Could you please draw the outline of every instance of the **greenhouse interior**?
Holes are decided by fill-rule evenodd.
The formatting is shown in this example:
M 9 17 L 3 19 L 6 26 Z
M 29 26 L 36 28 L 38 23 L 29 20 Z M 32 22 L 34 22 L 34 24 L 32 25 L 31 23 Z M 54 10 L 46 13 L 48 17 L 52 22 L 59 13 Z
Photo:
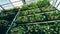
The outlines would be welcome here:
M 0 34 L 60 34 L 60 0 L 0 0 Z

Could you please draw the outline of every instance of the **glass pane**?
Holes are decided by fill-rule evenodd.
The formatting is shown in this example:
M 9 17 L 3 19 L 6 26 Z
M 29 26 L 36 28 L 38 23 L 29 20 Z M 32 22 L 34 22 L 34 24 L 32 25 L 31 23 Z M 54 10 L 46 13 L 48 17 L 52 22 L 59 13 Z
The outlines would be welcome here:
M 56 8 L 59 10 L 60 10 L 60 5 Z
M 2 10 L 1 6 L 0 9 L 1 10 Z
M 0 0 L 0 5 L 8 3 L 10 3 L 9 0 Z
M 9 0 L 12 2 L 18 1 L 20 0 Z
M 28 4 L 32 2 L 37 2 L 39 0 L 25 0 L 26 2 L 26 4 Z
M 21 1 L 19 2 L 13 3 L 14 6 L 22 6 L 23 4 L 23 2 Z
M 53 1 L 54 0 L 51 0 L 50 3 L 52 6 Z
M 3 9 L 8 9 L 13 8 L 12 4 L 10 4 L 2 6 L 5 8 Z
M 56 8 L 58 4 L 59 4 L 60 0 L 57 0 L 57 2 L 55 6 Z

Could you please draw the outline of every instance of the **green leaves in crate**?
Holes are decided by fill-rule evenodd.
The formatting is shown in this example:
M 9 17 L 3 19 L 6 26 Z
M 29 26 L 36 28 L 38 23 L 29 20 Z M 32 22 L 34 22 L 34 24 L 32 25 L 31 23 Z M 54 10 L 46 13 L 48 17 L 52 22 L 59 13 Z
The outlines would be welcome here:
M 27 10 L 28 9 L 28 5 L 24 4 L 23 3 L 23 7 L 22 5 L 21 11 Z
M 49 20 L 53 20 L 55 16 L 55 13 L 53 12 L 49 13 L 47 13 L 48 19 Z
M 9 22 L 6 20 L 0 20 L 0 26 L 7 26 Z
M 28 10 L 36 8 L 38 8 L 37 4 L 32 2 L 33 3 L 27 4 L 29 5 L 25 4 L 23 5 L 21 9 L 21 11 Z
M 35 9 L 34 10 L 35 13 L 37 13 L 42 11 L 38 8 L 37 8 Z
M 30 22 L 34 22 L 35 21 L 35 17 L 33 13 L 29 18 Z
M 27 10 L 29 11 L 29 14 L 35 14 L 40 12 L 42 11 L 38 9 L 40 8 L 36 8 L 36 9 Z
M 47 17 L 48 15 L 48 20 L 51 20 L 60 19 L 59 16 L 60 18 L 60 12 L 53 12 L 49 13 L 46 13 Z
M 8 15 L 9 14 L 0 14 L 0 19 L 5 19 Z
M 39 0 L 37 3 L 37 4 L 39 8 L 46 7 L 50 6 L 49 0 L 41 0 L 43 1 Z
M 29 9 L 33 9 L 38 8 L 37 4 L 35 2 L 31 2 L 33 3 L 28 4 Z
M 18 17 L 15 22 L 19 23 L 22 22 L 22 17 Z
M 56 11 L 55 14 L 55 19 L 60 19 L 60 12 L 58 11 Z
M 52 25 L 48 25 L 44 24 L 44 26 L 39 24 L 30 24 L 26 26 L 25 25 L 17 26 L 19 27 L 12 28 L 10 33 L 15 33 L 13 34 L 17 33 L 21 34 L 25 33 L 29 34 L 30 32 L 31 34 L 33 33 L 36 34 L 34 33 L 38 34 L 36 33 L 43 34 L 54 34 L 52 33 L 56 32 L 56 34 L 59 32 L 57 31 L 56 30 L 56 26 Z M 26 28 L 25 29 L 25 27 L 26 27 Z M 58 27 L 57 26 L 57 28 L 58 28 Z
M 36 9 L 27 10 L 23 11 L 20 12 L 19 16 L 31 14 L 40 13 L 42 11 L 38 9 L 40 8 L 36 8 Z
M 30 9 L 32 10 L 28 10 L 29 14 L 35 14 L 34 9 Z
M 27 11 L 22 11 L 21 14 L 24 15 L 28 15 L 28 11 L 26 10 Z
M 23 17 L 22 18 L 23 23 L 24 22 L 28 22 L 28 18 L 25 16 Z
M 23 33 L 26 29 L 22 26 L 20 26 L 18 31 L 19 33 Z
M 40 14 L 35 14 L 35 17 L 36 21 L 41 21 L 45 20 L 45 16 L 44 16 Z
M 31 25 L 29 25 L 28 28 L 28 30 L 32 30 L 34 27 Z
M 18 11 L 18 9 L 11 9 L 7 10 L 2 10 L 2 13 L 0 15 L 0 19 L 9 20 L 9 21 L 13 19 Z
M 25 27 L 27 26 L 18 26 L 20 27 L 15 27 L 11 29 L 11 33 L 16 34 L 18 33 L 21 34 L 25 33 L 27 31 Z
M 47 11 L 52 11 L 56 10 L 56 8 L 51 6 L 47 6 L 49 7 L 42 7 L 42 10 L 41 8 L 42 12 Z
M 17 23 L 28 22 L 28 18 L 25 16 L 21 16 L 23 17 L 18 17 L 16 20 Z

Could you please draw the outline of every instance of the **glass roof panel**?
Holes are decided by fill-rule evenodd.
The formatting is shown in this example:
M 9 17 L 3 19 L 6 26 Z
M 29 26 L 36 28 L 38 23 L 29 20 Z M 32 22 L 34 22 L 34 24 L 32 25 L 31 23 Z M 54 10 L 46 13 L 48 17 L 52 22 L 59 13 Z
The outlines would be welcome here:
M 60 0 L 58 0 L 56 1 L 56 0 L 53 0 L 50 2 L 51 4 L 52 5 L 55 6 L 57 9 L 60 10 Z M 53 1 L 55 1 L 53 2 Z M 55 5 L 54 4 L 55 3 Z M 56 3 L 55 2 L 56 2 Z M 58 4 L 59 4 L 59 5 Z M 57 6 L 58 5 L 58 6 Z
M 4 9 L 13 8 L 12 4 L 10 4 L 2 6 Z
M 11 8 L 15 6 L 20 6 L 23 5 L 23 2 L 22 2 L 23 0 L 11 0 L 9 1 L 9 0 L 0 0 L 0 5 L 2 5 L 3 6 L 3 8 L 9 8 L 9 7 Z M 37 2 L 37 0 L 25 0 L 26 1 L 26 4 L 32 3 L 31 2 Z M 57 1 L 57 3 L 55 4 L 55 7 L 58 5 L 59 2 L 60 2 L 60 0 Z M 53 3 L 53 1 L 55 2 L 56 0 L 53 0 L 50 2 L 51 3 L 51 5 L 54 5 Z M 58 9 L 60 9 L 60 7 L 57 7 Z M 10 1 L 13 3 L 11 4 Z M 4 4 L 4 5 L 3 5 Z M 12 4 L 13 4 L 13 5 Z
M 26 2 L 26 4 L 28 4 L 32 2 L 37 2 L 39 0 L 25 0 Z
M 0 0 L 0 5 L 7 4 L 5 3 L 10 3 L 9 0 Z
M 24 2 L 20 1 L 12 4 L 15 6 L 20 6 L 24 4 L 22 3 Z
M 22 0 L 0 0 L 0 6 L 1 4 L 3 8 L 6 9 L 12 8 L 16 6 L 19 6 L 19 8 L 22 4 L 23 6 L 23 4 Z M 11 2 L 10 3 L 10 1 L 11 1 Z
M 12 0 L 14 1 L 10 0 L 11 2 L 15 2 L 20 0 Z
M 1 10 L 2 10 L 1 6 L 0 9 Z
M 60 0 L 58 0 L 56 3 L 55 7 L 59 7 L 56 5 L 60 4 Z
M 60 5 L 56 8 L 59 10 L 60 10 Z

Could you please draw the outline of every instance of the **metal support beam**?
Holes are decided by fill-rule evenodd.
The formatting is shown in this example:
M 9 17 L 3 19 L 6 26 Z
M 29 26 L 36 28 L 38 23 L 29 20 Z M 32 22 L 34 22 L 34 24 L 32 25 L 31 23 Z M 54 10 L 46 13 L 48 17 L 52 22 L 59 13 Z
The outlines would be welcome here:
M 12 3 L 6 3 L 7 4 L 2 4 L 2 6 L 7 5 Z M 16 2 L 11 2 L 14 3 L 19 2 L 21 1 L 14 1 Z
M 56 7 L 56 8 L 60 5 L 60 1 Z
M 14 7 L 14 6 L 10 0 L 9 1 L 13 7 Z
M 55 6 L 58 0 L 55 0 L 54 5 Z
M 13 20 L 14 21 L 12 21 L 10 26 L 6 32 L 6 34 L 8 34 L 9 30 L 13 27 L 15 23 L 14 22 L 16 19 L 20 11 L 20 8 L 19 10 L 15 16 Z
M 2 6 L 1 4 L 0 7 L 4 10 L 5 10 Z

